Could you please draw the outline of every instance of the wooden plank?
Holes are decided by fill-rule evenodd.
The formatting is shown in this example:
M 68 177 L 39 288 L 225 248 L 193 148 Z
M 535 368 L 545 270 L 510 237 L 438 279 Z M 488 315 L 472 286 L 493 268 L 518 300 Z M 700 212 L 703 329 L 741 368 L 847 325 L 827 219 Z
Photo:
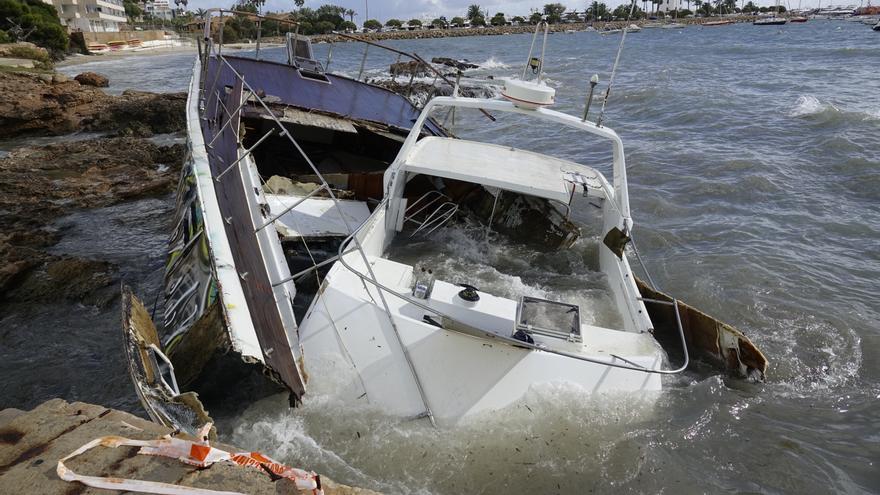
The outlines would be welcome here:
M 277 374 L 280 381 L 298 398 L 305 392 L 286 334 L 254 229 L 246 194 L 251 193 L 245 190 L 240 174 L 233 170 L 214 185 L 223 219 L 229 219 L 224 225 L 250 313 L 265 362 Z M 212 176 L 216 177 L 238 158 L 239 113 L 232 115 L 233 122 L 223 128 L 229 117 L 221 106 L 217 105 L 218 118 L 213 128 L 209 122 L 203 121 L 203 132 L 206 142 L 212 142 L 217 131 L 224 129 L 209 151 L 209 160 Z M 240 104 L 244 85 L 238 80 L 230 92 L 224 92 L 226 109 L 232 113 Z M 274 349 L 270 354 L 265 353 L 267 349 Z

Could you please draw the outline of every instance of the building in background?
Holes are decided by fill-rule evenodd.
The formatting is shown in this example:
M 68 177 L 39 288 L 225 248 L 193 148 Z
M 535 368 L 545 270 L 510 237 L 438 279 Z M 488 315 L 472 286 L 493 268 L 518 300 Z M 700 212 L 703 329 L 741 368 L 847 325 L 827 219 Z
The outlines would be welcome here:
M 53 5 L 56 9 L 62 24 L 66 26 L 69 31 L 98 32 L 118 32 L 121 25 L 127 22 L 122 0 L 42 0 L 48 4 Z
M 174 18 L 174 11 L 170 4 L 170 0 L 146 0 L 143 4 L 142 10 L 143 10 L 145 17 L 151 17 L 157 19 L 170 20 Z
M 680 0 L 663 0 L 658 6 L 658 11 L 667 12 L 677 10 L 681 8 L 681 4 Z

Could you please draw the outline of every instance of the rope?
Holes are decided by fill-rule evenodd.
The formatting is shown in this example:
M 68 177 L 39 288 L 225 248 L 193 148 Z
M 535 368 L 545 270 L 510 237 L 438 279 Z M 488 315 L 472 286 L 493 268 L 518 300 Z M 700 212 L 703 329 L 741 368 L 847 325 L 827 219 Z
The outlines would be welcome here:
M 604 96 L 601 111 L 596 123 L 597 127 L 601 126 L 603 120 L 606 107 L 609 97 L 620 58 L 625 42 L 627 31 L 626 27 L 623 30 L 621 39 L 609 79 L 609 83 Z M 632 0 L 632 5 L 629 16 L 631 19 L 636 5 L 636 0 Z

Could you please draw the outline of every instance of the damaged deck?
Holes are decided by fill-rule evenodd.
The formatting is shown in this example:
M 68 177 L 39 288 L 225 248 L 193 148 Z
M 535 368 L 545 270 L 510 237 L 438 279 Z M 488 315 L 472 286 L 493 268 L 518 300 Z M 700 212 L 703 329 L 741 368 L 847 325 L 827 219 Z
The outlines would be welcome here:
M 57 461 L 97 437 L 113 435 L 134 439 L 151 440 L 170 434 L 172 430 L 124 412 L 81 402 L 68 403 L 60 399 L 52 399 L 27 412 L 13 409 L 0 410 L 0 493 L 78 494 L 105 494 L 109 491 L 89 488 L 77 482 L 68 483 L 60 479 L 56 473 Z M 137 454 L 137 449 L 132 447 L 94 449 L 65 462 L 66 466 L 77 473 L 96 476 L 112 476 L 161 482 L 208 489 L 268 495 L 301 493 L 286 478 L 274 482 L 261 470 L 219 463 L 205 469 L 189 466 L 174 459 Z M 322 486 L 326 494 L 365 495 L 376 493 L 368 490 L 340 485 L 322 477 Z M 215 444 L 225 450 L 236 451 L 240 449 Z

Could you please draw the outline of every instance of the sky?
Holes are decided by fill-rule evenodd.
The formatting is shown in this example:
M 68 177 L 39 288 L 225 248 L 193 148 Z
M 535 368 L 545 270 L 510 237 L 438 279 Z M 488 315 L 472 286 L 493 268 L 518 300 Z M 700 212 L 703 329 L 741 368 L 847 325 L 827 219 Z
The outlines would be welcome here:
M 528 15 L 533 8 L 541 9 L 545 3 L 558 2 L 567 6 L 569 10 L 583 11 L 587 4 L 587 0 L 518 0 L 512 1 L 490 0 L 313 0 L 307 0 L 305 6 L 314 8 L 327 3 L 353 9 L 358 13 L 355 17 L 355 22 L 359 25 L 366 19 L 365 15 L 368 8 L 369 18 L 374 18 L 383 22 L 391 18 L 406 20 L 414 18 L 432 19 L 444 15 L 448 18 L 464 15 L 469 5 L 474 4 L 480 5 L 484 11 L 489 9 L 490 15 L 500 12 L 510 15 Z M 195 10 L 199 8 L 230 7 L 236 2 L 232 0 L 189 0 L 188 10 Z M 266 0 L 264 11 L 291 11 L 294 7 L 293 0 Z M 843 3 L 858 3 L 858 0 L 822 0 L 823 5 Z M 803 8 L 816 7 L 819 0 L 802 0 Z M 605 0 L 606 4 L 612 9 L 626 0 Z M 776 0 L 753 0 L 756 5 L 773 5 Z M 796 7 L 799 0 L 782 0 L 781 4 Z

